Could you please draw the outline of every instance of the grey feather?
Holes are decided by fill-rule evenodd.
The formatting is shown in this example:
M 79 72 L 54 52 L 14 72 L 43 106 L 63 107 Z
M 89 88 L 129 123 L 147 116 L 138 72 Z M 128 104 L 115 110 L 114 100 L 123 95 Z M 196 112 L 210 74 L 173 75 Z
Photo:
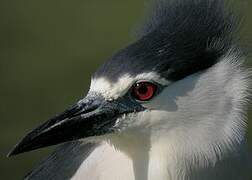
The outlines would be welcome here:
M 76 141 L 72 142 L 66 143 L 57 148 L 49 157 L 44 160 L 32 171 L 24 178 L 27 180 L 61 180 L 70 179 L 75 173 L 78 169 L 81 164 L 90 154 L 95 148 L 98 144 L 92 143 L 85 144 L 79 141 Z M 59 173 L 54 173 L 56 172 L 61 172 Z

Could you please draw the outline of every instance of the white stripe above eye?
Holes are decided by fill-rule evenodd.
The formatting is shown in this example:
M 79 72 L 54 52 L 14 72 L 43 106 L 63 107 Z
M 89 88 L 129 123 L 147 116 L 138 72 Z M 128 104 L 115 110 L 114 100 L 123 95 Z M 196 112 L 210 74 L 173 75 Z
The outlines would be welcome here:
M 162 85 L 166 85 L 170 84 L 170 81 L 168 81 L 157 74 L 153 72 L 148 72 L 150 73 L 143 73 L 136 76 L 132 76 L 128 74 L 123 75 L 122 77 L 118 78 L 118 80 L 114 82 L 109 80 L 105 78 L 107 77 L 103 77 L 96 79 L 92 79 L 90 88 L 90 92 L 94 92 L 102 94 L 107 100 L 111 100 L 116 99 L 124 95 L 125 95 L 135 82 L 140 81 L 150 81 L 158 83 Z

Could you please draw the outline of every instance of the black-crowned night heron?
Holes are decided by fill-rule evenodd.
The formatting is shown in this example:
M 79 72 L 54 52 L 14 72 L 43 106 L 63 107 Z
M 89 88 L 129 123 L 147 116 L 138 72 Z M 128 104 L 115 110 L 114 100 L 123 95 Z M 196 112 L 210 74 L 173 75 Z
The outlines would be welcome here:
M 26 179 L 54 179 L 61 180 L 65 179 L 110 180 L 248 180 L 252 169 L 251 161 L 245 137 L 246 125 L 244 113 L 249 92 L 249 73 L 242 65 L 244 54 L 237 45 L 234 36 L 237 22 L 233 14 L 224 8 L 225 3 L 221 0 L 182 0 L 164 1 L 160 0 L 157 3 L 138 40 L 124 49 L 120 50 L 93 75 L 90 89 L 86 97 L 78 102 L 67 110 L 46 122 L 31 132 L 8 154 L 13 155 L 56 144 L 65 143 L 28 175 Z

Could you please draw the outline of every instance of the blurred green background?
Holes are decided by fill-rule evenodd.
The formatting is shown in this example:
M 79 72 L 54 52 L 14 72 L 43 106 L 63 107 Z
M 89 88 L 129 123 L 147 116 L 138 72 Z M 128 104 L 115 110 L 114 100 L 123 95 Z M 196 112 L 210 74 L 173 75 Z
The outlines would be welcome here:
M 109 58 L 114 51 L 130 43 L 133 39 L 131 35 L 137 27 L 143 16 L 144 8 L 144 0 L 71 0 L 52 0 L 54 1 L 44 0 L 37 1 L 31 0 L 0 0 L 0 80 L 1 84 L 0 91 L 1 99 L 0 118 L 0 180 L 20 179 L 43 157 L 54 148 L 44 149 L 7 159 L 6 154 L 10 149 L 27 131 L 32 129 L 43 121 L 63 110 L 81 97 L 84 96 L 89 86 L 91 75 L 103 61 Z M 246 40 L 250 38 L 252 34 L 252 13 L 249 8 L 245 14 L 246 19 L 242 33 L 242 37 Z M 247 7 L 252 7 L 252 3 L 248 2 Z

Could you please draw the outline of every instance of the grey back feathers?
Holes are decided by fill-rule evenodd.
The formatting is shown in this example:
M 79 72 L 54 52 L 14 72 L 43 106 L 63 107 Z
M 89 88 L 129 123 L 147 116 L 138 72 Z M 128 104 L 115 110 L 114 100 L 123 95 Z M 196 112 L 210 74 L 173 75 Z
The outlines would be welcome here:
M 83 143 L 79 141 L 74 141 L 76 142 L 72 142 L 66 143 L 57 148 L 58 149 L 47 158 L 40 163 L 38 167 L 28 174 L 25 178 L 25 179 L 48 180 L 58 180 L 71 179 L 71 178 L 76 172 L 81 164 L 89 155 L 95 148 L 98 144 L 87 143 L 89 144 L 83 144 Z
M 146 72 L 156 72 L 168 80 L 175 81 L 183 78 L 189 75 L 208 68 L 215 64 L 233 45 L 233 39 L 232 34 L 236 29 L 236 19 L 233 14 L 224 8 L 225 4 L 223 0 L 159 0 L 154 4 L 154 8 L 144 26 L 138 41 L 119 51 L 96 72 L 95 77 L 104 77 L 111 81 L 115 81 L 124 74 L 135 75 Z

